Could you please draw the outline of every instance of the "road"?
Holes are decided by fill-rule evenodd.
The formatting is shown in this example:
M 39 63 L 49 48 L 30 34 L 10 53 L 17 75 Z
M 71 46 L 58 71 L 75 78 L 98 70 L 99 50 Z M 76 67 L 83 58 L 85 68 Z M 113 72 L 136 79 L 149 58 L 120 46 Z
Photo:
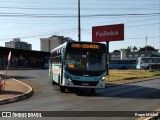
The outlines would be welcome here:
M 10 70 L 8 74 L 12 77 L 21 81 L 28 84 L 34 88 L 34 94 L 31 98 L 18 102 L 0 106 L 0 111 L 114 111 L 115 116 L 121 113 L 117 112 L 124 111 L 152 111 L 160 108 L 160 79 L 156 79 L 154 80 L 135 83 L 123 85 L 107 85 L 105 89 L 100 89 L 96 90 L 96 95 L 91 97 L 89 90 L 78 89 L 74 93 L 72 89 L 66 93 L 61 93 L 58 86 L 52 86 L 51 81 L 48 77 L 48 70 Z M 117 117 L 91 117 L 88 119 L 99 120 L 122 120 L 135 119 L 137 118 Z M 59 117 L 51 118 L 47 116 L 46 120 L 52 119 L 61 120 L 65 118 Z M 75 120 L 75 117 L 66 117 L 65 120 Z M 77 117 L 76 120 L 88 120 L 87 118 Z M 47 115 L 52 114 L 50 113 L 46 113 Z M 1 73 L 5 71 L 0 71 Z

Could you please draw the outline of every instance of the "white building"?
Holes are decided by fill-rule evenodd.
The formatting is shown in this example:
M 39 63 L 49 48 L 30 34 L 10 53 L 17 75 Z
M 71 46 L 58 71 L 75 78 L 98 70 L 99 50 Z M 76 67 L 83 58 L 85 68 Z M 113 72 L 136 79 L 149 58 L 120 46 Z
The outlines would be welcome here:
M 72 38 L 61 36 L 54 35 L 48 38 L 41 38 L 40 41 L 40 50 L 43 51 L 49 52 L 56 47 L 66 42 L 73 41 L 75 40 L 70 39 Z

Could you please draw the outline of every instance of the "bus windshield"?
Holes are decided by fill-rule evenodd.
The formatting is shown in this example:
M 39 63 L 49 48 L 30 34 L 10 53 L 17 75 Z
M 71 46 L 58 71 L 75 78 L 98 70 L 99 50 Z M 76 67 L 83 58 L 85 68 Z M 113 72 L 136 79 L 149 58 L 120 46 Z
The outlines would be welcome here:
M 66 54 L 66 68 L 73 70 L 80 70 L 95 71 L 104 71 L 105 69 L 105 61 L 106 57 L 104 52 L 99 52 L 95 50 L 93 51 L 80 49 L 78 50 L 79 49 L 72 51 L 68 51 Z

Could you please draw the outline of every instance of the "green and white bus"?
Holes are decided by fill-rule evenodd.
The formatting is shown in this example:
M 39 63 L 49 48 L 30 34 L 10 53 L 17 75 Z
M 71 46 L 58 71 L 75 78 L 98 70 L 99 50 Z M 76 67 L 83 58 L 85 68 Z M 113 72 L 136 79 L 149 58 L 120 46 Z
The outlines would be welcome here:
M 56 84 L 60 85 L 60 91 L 65 93 L 65 89 L 68 87 L 86 88 L 90 88 L 91 89 L 91 93 L 95 94 L 95 88 L 104 88 L 105 86 L 105 78 L 108 73 L 107 74 L 106 67 L 106 45 L 101 43 L 85 42 L 67 42 L 57 47 L 51 51 L 51 59 L 49 69 L 49 75 L 52 81 L 52 84 Z

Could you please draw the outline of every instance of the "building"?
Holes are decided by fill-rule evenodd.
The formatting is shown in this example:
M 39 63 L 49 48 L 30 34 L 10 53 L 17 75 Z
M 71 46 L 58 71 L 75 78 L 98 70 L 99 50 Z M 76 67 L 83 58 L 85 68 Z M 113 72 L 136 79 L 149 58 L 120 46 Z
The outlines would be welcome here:
M 5 47 L 19 49 L 28 50 L 32 50 L 32 45 L 27 43 L 27 42 L 20 41 L 20 38 L 14 38 L 13 41 L 7 42 L 5 42 Z
M 148 52 L 144 51 L 141 51 L 137 52 L 114 52 L 110 53 L 110 59 L 113 60 L 120 59 L 135 60 L 139 57 L 160 57 L 160 53 L 151 51 L 146 51 Z
M 40 50 L 43 51 L 49 52 L 56 47 L 66 42 L 73 41 L 75 40 L 70 39 L 72 38 L 61 36 L 54 35 L 48 38 L 41 38 L 40 41 Z
M 11 48 L 4 47 L 0 47 L 0 70 L 2 69 L 6 69 L 8 62 L 8 56 L 9 52 L 11 52 L 11 56 L 9 69 L 26 68 L 44 68 L 47 66 L 45 66 L 48 61 L 48 59 L 45 59 L 50 57 L 50 52 L 36 51 L 30 50 L 26 50 Z

